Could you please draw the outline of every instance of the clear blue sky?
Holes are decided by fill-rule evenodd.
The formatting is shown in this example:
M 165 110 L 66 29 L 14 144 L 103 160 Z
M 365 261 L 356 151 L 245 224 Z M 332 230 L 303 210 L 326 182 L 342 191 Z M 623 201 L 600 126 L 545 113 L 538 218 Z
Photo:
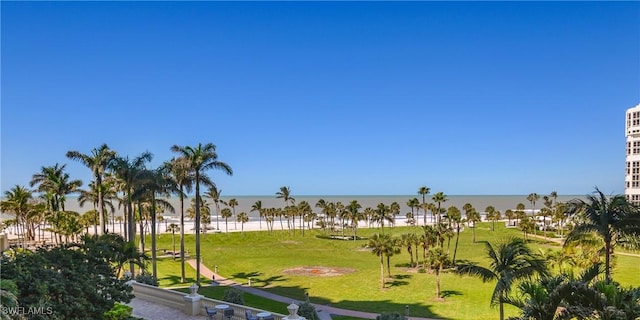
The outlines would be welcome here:
M 217 145 L 220 160 L 230 163 L 235 172 L 233 178 L 210 172 L 226 195 L 272 195 L 285 184 L 297 195 L 360 194 L 414 194 L 421 184 L 449 194 L 546 194 L 554 190 L 561 194 L 586 194 L 597 185 L 608 194 L 624 192 L 624 111 L 640 102 L 640 3 L 554 2 L 348 2 L 1 2 L 1 108 L 1 188 L 3 192 L 16 184 L 26 185 L 40 167 L 66 162 L 71 176 L 90 182 L 90 170 L 64 156 L 69 149 L 85 153 L 105 142 L 122 155 L 135 156 L 146 150 L 155 154 L 154 167 L 171 157 L 170 146 L 211 142 Z

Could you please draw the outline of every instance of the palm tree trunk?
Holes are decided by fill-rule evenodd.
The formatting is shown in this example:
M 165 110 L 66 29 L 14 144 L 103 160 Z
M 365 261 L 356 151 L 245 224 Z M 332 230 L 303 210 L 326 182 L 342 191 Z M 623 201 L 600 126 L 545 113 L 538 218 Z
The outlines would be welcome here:
M 104 234 L 105 232 L 104 210 L 104 204 L 102 190 L 102 179 L 101 174 L 98 174 L 94 177 L 96 178 L 96 182 L 98 201 L 98 209 L 100 228 L 100 234 Z
M 610 258 L 611 252 L 611 239 L 605 239 L 605 268 L 606 283 L 610 283 L 612 279 L 611 278 Z
M 151 217 L 152 221 L 151 228 L 151 243 L 152 271 L 153 277 L 157 279 L 157 274 L 156 253 L 156 222 L 155 224 L 156 216 L 156 207 L 155 209 L 156 204 L 155 191 L 152 191 L 151 208 Z
M 379 255 L 380 259 L 381 271 L 381 288 L 384 289 L 384 283 L 385 285 L 384 278 L 384 267 L 383 256 L 381 252 Z
M 439 276 L 441 268 L 441 266 L 440 264 L 440 268 L 436 269 L 436 290 L 437 298 L 440 298 L 441 289 L 440 284 L 440 280 Z
M 453 257 L 452 262 L 453 265 L 455 265 L 457 251 L 459 239 L 460 229 L 459 224 L 457 227 L 457 233 L 456 240 L 455 244 Z
M 132 247 L 135 246 L 135 226 L 133 210 L 132 197 L 131 191 L 130 189 L 126 191 L 127 193 L 127 214 L 128 240 Z M 133 261 L 130 261 L 129 265 L 130 269 L 131 276 L 133 277 L 135 269 L 135 265 Z
M 180 248 L 181 270 L 181 283 L 185 283 L 185 257 L 184 250 L 185 252 L 184 237 L 184 187 L 181 183 L 180 188 Z
M 199 182 L 200 176 L 198 168 L 195 171 L 195 193 L 196 199 L 195 208 L 196 240 L 196 283 L 199 287 L 200 285 L 200 226 L 200 189 Z

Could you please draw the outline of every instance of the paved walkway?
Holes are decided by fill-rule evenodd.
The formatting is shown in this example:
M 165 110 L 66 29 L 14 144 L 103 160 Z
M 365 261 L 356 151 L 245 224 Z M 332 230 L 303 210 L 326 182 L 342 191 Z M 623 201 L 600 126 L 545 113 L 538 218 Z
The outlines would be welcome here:
M 128 305 L 133 308 L 133 316 L 151 320 L 201 320 L 206 319 L 206 316 L 190 316 L 185 314 L 183 310 L 178 309 L 166 306 L 137 298 L 134 298 Z
M 259 289 L 253 287 L 249 287 L 235 282 L 233 280 L 227 279 L 218 274 L 211 271 L 208 267 L 201 263 L 200 266 L 201 276 L 210 279 L 215 275 L 216 282 L 225 286 L 233 286 L 239 289 L 257 296 L 260 296 L 268 299 L 285 303 L 291 303 L 294 299 L 278 295 Z M 313 304 L 316 308 L 321 320 L 331 320 L 331 315 L 337 315 L 361 318 L 366 319 L 375 319 L 380 314 L 337 308 L 330 306 L 318 304 Z M 409 317 L 408 320 L 434 320 L 436 319 L 427 318 Z M 187 262 L 194 268 L 196 267 L 196 260 L 188 260 Z

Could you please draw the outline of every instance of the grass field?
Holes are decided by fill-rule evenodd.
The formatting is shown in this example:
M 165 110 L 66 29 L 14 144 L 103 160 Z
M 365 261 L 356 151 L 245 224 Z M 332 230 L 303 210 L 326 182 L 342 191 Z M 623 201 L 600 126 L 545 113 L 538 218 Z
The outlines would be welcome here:
M 409 306 L 411 316 L 430 317 L 446 319 L 496 319 L 499 310 L 488 306 L 494 283 L 484 283 L 475 278 L 460 276 L 446 272 L 441 275 L 441 285 L 446 300 L 438 302 L 435 298 L 435 274 L 419 273 L 414 269 L 406 267 L 410 260 L 406 250 L 391 259 L 391 278 L 385 273 L 386 289 L 380 289 L 380 268 L 379 259 L 369 251 L 363 248 L 367 240 L 350 241 L 325 239 L 317 236 L 322 232 L 317 230 L 312 232 L 307 231 L 303 237 L 298 230 L 294 236 L 287 231 L 210 234 L 202 236 L 202 261 L 212 270 L 217 266 L 221 274 L 240 283 L 247 283 L 250 276 L 254 287 L 260 287 L 268 291 L 300 300 L 308 293 L 312 302 L 332 305 L 337 307 L 378 313 L 395 311 L 403 313 L 405 306 Z M 486 264 L 484 240 L 494 243 L 507 237 L 523 235 L 517 230 L 504 228 L 502 224 L 496 224 L 496 230 L 492 232 L 489 224 L 479 224 L 476 230 L 477 243 L 472 243 L 471 229 L 461 232 L 457 258 Z M 614 271 L 614 279 L 625 285 L 640 286 L 640 258 L 617 255 Z M 355 272 L 338 276 L 305 276 L 286 274 L 283 270 L 302 266 L 322 266 L 352 268 Z M 180 286 L 180 262 L 164 259 L 158 262 L 159 279 L 162 286 Z M 411 232 L 419 234 L 423 231 L 417 227 L 384 228 L 386 233 L 398 234 Z M 158 249 L 171 249 L 171 234 L 162 234 L 158 242 Z M 530 241 L 533 248 L 560 248 L 557 244 L 535 240 Z M 365 237 L 381 231 L 380 229 L 361 229 L 358 234 Z M 186 247 L 193 254 L 195 248 L 193 236 L 187 236 Z M 187 283 L 194 282 L 195 271 L 187 265 Z M 515 315 L 517 311 L 514 307 L 506 306 L 506 315 Z M 452 238 L 450 251 L 452 256 L 455 238 Z

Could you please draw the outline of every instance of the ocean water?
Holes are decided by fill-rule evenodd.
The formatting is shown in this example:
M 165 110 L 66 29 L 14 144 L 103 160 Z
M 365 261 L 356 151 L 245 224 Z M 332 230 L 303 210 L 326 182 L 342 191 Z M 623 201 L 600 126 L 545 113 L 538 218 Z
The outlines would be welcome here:
M 319 199 L 332 202 L 341 202 L 346 205 L 353 200 L 357 200 L 363 208 L 371 207 L 375 208 L 379 203 L 390 204 L 395 201 L 401 205 L 401 217 L 412 210 L 406 204 L 408 200 L 415 197 L 422 203 L 422 195 L 353 195 L 299 196 L 293 195 L 297 203 L 307 201 L 315 212 L 319 213 L 321 209 L 314 207 Z M 493 206 L 503 213 L 508 209 L 514 210 L 519 203 L 524 204 L 528 211 L 532 206 L 527 199 L 527 195 L 448 195 L 446 202 L 442 203 L 442 207 L 447 208 L 451 206 L 457 206 L 462 212 L 462 206 L 467 203 L 472 204 L 478 212 L 483 212 L 487 206 Z M 239 203 L 235 210 L 236 214 L 244 211 L 252 218 L 258 218 L 258 212 L 250 212 L 252 205 L 257 201 L 261 201 L 263 208 L 274 207 L 284 207 L 284 201 L 273 196 L 267 195 L 263 196 L 227 196 L 220 198 L 226 202 L 234 197 Z M 67 210 L 83 213 L 94 208 L 90 204 L 80 208 L 76 197 L 68 197 L 65 206 Z M 179 213 L 179 200 L 176 196 L 167 199 L 174 207 L 177 213 L 173 214 L 168 212 L 158 214 L 166 217 L 177 217 Z M 584 198 L 584 196 L 570 195 L 559 195 L 557 201 L 567 201 L 576 198 Z M 215 206 L 211 199 L 203 198 L 211 209 L 211 213 L 215 216 Z M 542 197 L 536 204 L 536 210 L 543 207 Z M 116 215 L 121 215 L 123 210 L 114 203 L 116 210 Z M 190 205 L 191 198 L 185 198 L 185 211 Z M 432 202 L 432 195 L 427 195 L 426 202 Z

